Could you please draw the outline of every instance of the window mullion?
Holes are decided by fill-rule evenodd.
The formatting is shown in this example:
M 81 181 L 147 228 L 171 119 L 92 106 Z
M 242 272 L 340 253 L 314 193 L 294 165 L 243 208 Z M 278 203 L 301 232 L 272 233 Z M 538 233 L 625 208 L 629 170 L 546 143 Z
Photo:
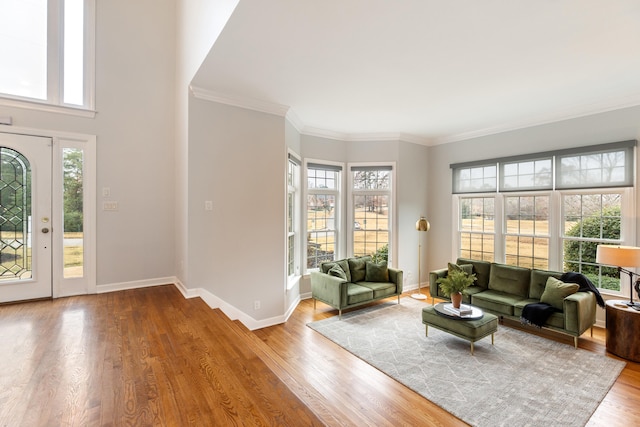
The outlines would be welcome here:
M 62 75 L 63 55 L 63 30 L 64 26 L 63 21 L 63 0 L 48 0 L 47 22 L 47 99 L 49 103 L 61 105 L 61 87 L 63 83 Z

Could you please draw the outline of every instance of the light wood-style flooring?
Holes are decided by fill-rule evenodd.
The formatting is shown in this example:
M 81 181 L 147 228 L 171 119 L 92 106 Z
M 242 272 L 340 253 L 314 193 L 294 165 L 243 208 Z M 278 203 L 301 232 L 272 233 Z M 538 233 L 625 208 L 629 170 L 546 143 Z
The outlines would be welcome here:
M 251 332 L 216 309 L 212 310 L 199 298 L 185 299 L 173 285 L 0 306 L 0 426 L 147 426 L 460 426 L 466 424 L 308 328 L 305 323 L 336 315 L 336 311 L 320 303 L 315 311 L 311 300 L 302 301 L 287 323 Z M 589 422 L 590 426 L 617 426 L 640 425 L 640 364 L 629 363 Z M 587 332 L 580 340 L 580 348 L 606 355 L 604 330 L 596 328 L 592 339 Z M 572 345 L 571 338 L 553 335 L 549 337 Z

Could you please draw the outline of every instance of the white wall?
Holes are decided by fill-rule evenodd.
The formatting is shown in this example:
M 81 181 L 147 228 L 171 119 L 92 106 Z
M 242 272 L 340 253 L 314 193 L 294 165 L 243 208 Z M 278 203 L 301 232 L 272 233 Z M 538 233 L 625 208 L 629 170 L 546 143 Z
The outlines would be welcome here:
M 175 138 L 174 157 L 175 171 L 174 182 L 177 190 L 175 194 L 175 254 L 174 265 L 177 277 L 186 287 L 188 283 L 188 271 L 185 267 L 188 260 L 187 242 L 188 226 L 187 170 L 188 170 L 187 154 L 189 150 L 188 121 L 189 109 L 188 111 L 189 86 L 194 76 L 237 5 L 238 0 L 176 0 L 176 57 L 175 66 L 176 70 L 175 99 Z
M 112 0 L 97 3 L 96 68 L 96 117 L 92 119 L 18 108 L 0 107 L 0 115 L 12 116 L 14 126 L 97 135 L 97 176 L 98 198 L 97 225 L 97 285 L 102 285 L 165 278 L 174 274 L 174 190 L 173 135 L 175 47 L 175 10 L 173 2 Z M 119 201 L 119 212 L 102 212 L 101 187 L 111 188 L 111 200 Z
M 200 288 L 220 299 L 226 304 L 258 321 L 284 315 L 285 270 L 286 178 L 287 152 L 285 142 L 285 119 L 281 117 L 192 98 L 190 104 L 188 192 L 189 214 L 188 218 L 189 288 Z M 204 211 L 204 200 L 213 200 L 213 211 Z M 261 301 L 261 310 L 254 310 L 254 301 Z

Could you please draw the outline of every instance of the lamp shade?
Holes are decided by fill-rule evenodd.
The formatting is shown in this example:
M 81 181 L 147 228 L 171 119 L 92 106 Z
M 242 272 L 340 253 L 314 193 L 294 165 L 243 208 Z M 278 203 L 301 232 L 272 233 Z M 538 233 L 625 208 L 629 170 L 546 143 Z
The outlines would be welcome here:
M 428 221 L 423 217 L 419 217 L 421 218 L 416 222 L 416 230 L 421 231 L 427 231 L 430 229 L 430 225 Z
M 640 267 L 640 248 L 627 246 L 605 245 L 598 245 L 596 252 L 596 263 L 619 267 Z

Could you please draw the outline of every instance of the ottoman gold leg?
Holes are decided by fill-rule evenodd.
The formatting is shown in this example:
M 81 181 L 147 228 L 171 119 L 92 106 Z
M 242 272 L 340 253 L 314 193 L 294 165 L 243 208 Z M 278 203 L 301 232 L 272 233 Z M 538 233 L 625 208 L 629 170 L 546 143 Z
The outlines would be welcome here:
M 492 333 L 491 335 L 492 345 L 494 345 L 494 334 Z
M 425 325 L 425 336 L 428 336 L 428 325 Z
M 471 355 L 474 355 L 474 342 L 471 342 Z

